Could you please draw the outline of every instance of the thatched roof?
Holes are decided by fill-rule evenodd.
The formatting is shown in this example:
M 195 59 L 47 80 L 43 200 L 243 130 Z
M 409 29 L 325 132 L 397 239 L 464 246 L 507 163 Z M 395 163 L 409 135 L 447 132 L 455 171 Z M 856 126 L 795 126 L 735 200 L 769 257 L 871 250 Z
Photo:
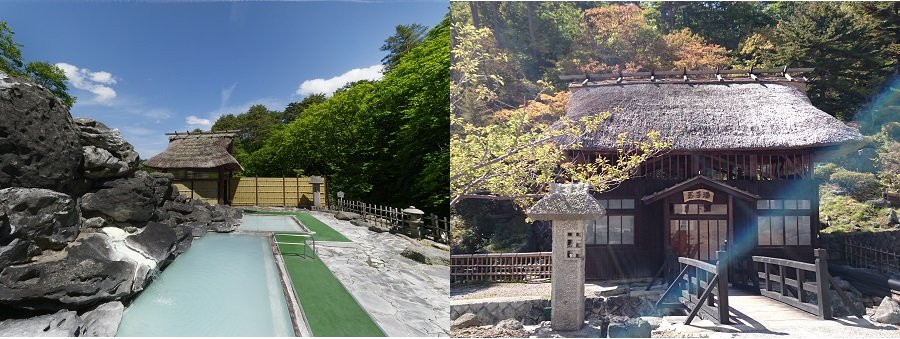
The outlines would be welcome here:
M 770 82 L 731 83 L 703 82 L 699 83 L 666 82 L 658 83 L 608 84 L 588 86 L 573 86 L 566 117 L 571 119 L 606 111 L 612 112 L 612 116 L 600 126 L 599 132 L 583 137 L 582 148 L 588 150 L 614 150 L 616 137 L 620 132 L 628 132 L 631 137 L 645 136 L 650 130 L 657 130 L 665 137 L 672 137 L 673 150 L 711 150 L 778 149 L 828 146 L 848 142 L 859 142 L 863 139 L 859 132 L 812 105 L 804 92 L 788 83 Z
M 210 169 L 223 166 L 225 170 L 243 170 L 242 167 L 229 151 L 235 133 L 205 133 L 203 134 L 185 134 L 171 135 L 168 146 L 165 151 L 147 160 L 146 165 L 150 167 L 164 169 Z
M 534 220 L 587 220 L 596 219 L 605 214 L 605 210 L 599 202 L 592 196 L 588 192 L 589 186 L 585 184 L 552 184 L 550 194 L 546 195 L 538 201 L 527 211 L 527 215 Z

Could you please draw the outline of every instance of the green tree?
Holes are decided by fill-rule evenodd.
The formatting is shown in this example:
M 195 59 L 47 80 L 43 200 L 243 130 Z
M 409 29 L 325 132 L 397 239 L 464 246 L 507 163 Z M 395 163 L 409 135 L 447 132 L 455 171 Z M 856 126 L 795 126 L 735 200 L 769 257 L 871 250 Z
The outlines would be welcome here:
M 416 47 L 422 44 L 428 27 L 418 24 L 411 24 L 409 25 L 397 25 L 395 28 L 395 34 L 387 38 L 380 49 L 389 53 L 381 61 L 384 66 L 384 73 L 388 73 L 394 69 L 400 61 L 401 57 Z
M 878 29 L 878 21 L 856 11 L 855 6 L 848 4 L 819 2 L 806 4 L 802 10 L 796 10 L 790 20 L 780 21 L 775 28 L 773 39 L 778 47 L 774 57 L 775 63 L 782 65 L 808 65 L 816 68 L 815 75 L 808 87 L 808 93 L 813 104 L 823 110 L 846 120 L 852 119 L 858 108 L 870 98 L 877 86 L 885 80 L 885 76 L 896 66 L 897 60 L 892 58 L 889 49 L 897 34 L 885 37 Z
M 284 110 L 280 118 L 280 123 L 287 124 L 291 122 L 301 115 L 303 111 L 309 108 L 310 106 L 324 102 L 327 97 L 321 93 L 316 93 L 308 96 L 298 102 L 289 103 Z
M 62 101 L 70 109 L 74 103 L 76 98 L 68 93 L 67 79 L 63 71 L 55 65 L 45 62 L 30 62 L 26 63 L 23 61 L 20 48 L 22 45 L 14 42 L 13 37 L 14 33 L 4 21 L 0 21 L 0 71 L 14 77 L 26 77 L 49 90 Z
M 718 1 L 701 1 L 683 2 L 662 1 L 658 2 L 648 2 L 646 9 L 646 14 L 649 22 L 654 25 L 664 34 L 680 31 L 685 28 L 702 36 L 711 43 L 719 45 L 731 50 L 735 50 L 745 37 L 763 28 L 773 25 L 775 21 L 765 11 L 766 5 L 760 2 Z

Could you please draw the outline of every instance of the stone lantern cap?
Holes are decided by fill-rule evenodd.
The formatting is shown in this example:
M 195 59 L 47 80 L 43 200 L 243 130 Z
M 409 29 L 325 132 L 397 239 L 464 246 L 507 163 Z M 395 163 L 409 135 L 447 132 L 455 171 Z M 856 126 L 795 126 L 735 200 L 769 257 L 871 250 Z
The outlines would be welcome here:
M 409 214 L 416 215 L 423 215 L 426 213 L 425 212 L 421 210 L 414 207 L 415 206 L 409 206 L 411 207 L 402 210 L 402 212 Z
M 320 176 L 310 176 L 309 179 L 310 183 L 313 184 L 320 184 L 324 183 L 324 179 Z
M 588 191 L 590 186 L 586 184 L 551 184 L 551 189 L 550 194 L 546 195 L 532 206 L 527 212 L 528 217 L 535 220 L 593 220 L 605 215 L 606 211 L 600 204 Z

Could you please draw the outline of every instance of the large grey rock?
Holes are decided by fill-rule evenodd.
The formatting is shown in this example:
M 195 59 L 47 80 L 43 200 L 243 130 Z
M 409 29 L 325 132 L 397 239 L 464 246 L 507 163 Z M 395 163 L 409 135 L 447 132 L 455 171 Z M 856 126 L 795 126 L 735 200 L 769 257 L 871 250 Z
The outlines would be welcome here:
M 99 179 L 126 176 L 135 170 L 129 163 L 116 157 L 107 150 L 93 146 L 83 146 L 83 158 L 82 173 L 86 178 L 93 179 Z
M 107 303 L 103 304 L 90 311 L 84 313 L 81 317 L 83 324 L 79 333 L 80 337 L 111 337 L 115 336 L 123 315 L 125 308 L 121 302 L 117 301 Z
M 17 187 L 50 189 L 68 193 L 68 184 L 79 175 L 78 169 L 82 159 L 82 148 L 75 125 L 65 105 L 50 92 L 28 80 L 14 79 L 0 71 L 0 188 Z
M 63 252 L 38 258 L 34 262 L 7 267 L 0 272 L 0 303 L 11 308 L 52 311 L 65 308 L 78 309 L 101 302 L 119 300 L 133 293 L 132 286 L 136 277 L 143 282 L 146 274 L 139 274 L 138 266 L 135 262 L 123 260 L 116 253 L 110 240 L 106 235 L 97 233 L 77 241 Z
M 0 247 L 0 270 L 11 265 L 27 262 L 30 257 L 29 252 L 32 243 L 22 239 L 14 239 L 8 244 Z
M 75 311 L 61 310 L 53 314 L 43 315 L 25 319 L 11 319 L 0 321 L 0 337 L 74 337 L 79 335 L 83 323 Z
M 635 318 L 613 317 L 610 321 L 607 330 L 608 338 L 651 338 L 651 326 L 649 322 L 640 318 Z
M 900 303 L 891 299 L 890 297 L 884 297 L 877 309 L 872 319 L 881 323 L 896 325 L 900 325 Z
M 451 322 L 451 329 L 457 329 L 475 326 L 479 326 L 482 324 L 478 320 L 476 315 L 472 313 L 466 313 Z
M 152 259 L 158 263 L 167 259 L 173 252 L 178 239 L 175 230 L 165 224 L 154 222 L 149 222 L 140 233 L 128 236 L 125 240 L 127 246 L 141 253 L 145 256 Z
M 353 219 L 357 219 L 361 216 L 360 215 L 352 212 L 340 211 L 334 214 L 335 218 L 339 220 L 344 220 L 348 221 Z
M 80 216 L 73 199 L 65 194 L 45 189 L 23 188 L 9 188 L 0 190 L 0 214 L 6 215 L 0 221 L 0 244 L 8 244 L 14 239 L 18 238 L 36 246 L 41 250 L 46 249 L 62 249 L 79 234 Z
M 161 204 L 166 201 L 173 200 L 173 191 L 177 193 L 177 189 L 171 184 L 174 178 L 174 174 L 168 173 L 155 172 L 153 173 L 149 173 L 148 184 L 152 189 L 157 200 Z
M 213 231 L 219 233 L 226 233 L 233 232 L 237 228 L 238 224 L 231 222 L 211 222 L 208 227 L 209 231 Z
M 510 330 L 519 330 L 523 328 L 523 324 L 519 321 L 515 319 L 506 319 L 501 321 L 495 326 L 497 327 Z
M 158 202 L 156 193 L 153 188 L 150 176 L 143 172 L 138 172 L 135 177 L 111 180 L 103 183 L 100 189 L 95 192 L 85 194 L 81 199 L 80 204 L 82 211 L 87 218 L 98 216 L 106 217 L 116 222 L 146 222 L 150 219 Z
M 103 124 L 92 119 L 84 118 L 77 118 L 73 120 L 78 130 L 78 136 L 83 147 L 84 161 L 82 165 L 83 176 L 90 179 L 101 179 L 127 176 L 133 173 L 138 169 L 139 161 L 138 153 L 134 151 L 132 145 L 125 140 L 117 129 L 112 129 Z
M 617 285 L 619 286 L 602 287 L 594 293 L 599 296 L 616 296 L 626 294 L 630 291 L 629 287 L 625 285 Z

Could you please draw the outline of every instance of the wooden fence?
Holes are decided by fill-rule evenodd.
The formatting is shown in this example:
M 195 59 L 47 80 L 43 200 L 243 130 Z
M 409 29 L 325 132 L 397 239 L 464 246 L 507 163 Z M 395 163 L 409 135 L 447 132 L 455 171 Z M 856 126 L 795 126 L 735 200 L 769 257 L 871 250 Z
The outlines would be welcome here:
M 539 279 L 549 279 L 552 273 L 551 252 L 533 252 L 529 253 L 507 253 L 451 255 L 451 282 L 456 283 L 472 281 L 493 281 L 518 282 Z
M 229 179 L 229 189 L 228 193 L 232 206 L 268 206 L 291 207 L 302 207 L 317 208 L 313 205 L 314 199 L 313 187 L 309 177 L 292 178 L 286 177 L 239 177 Z M 174 180 L 173 184 L 179 189 L 180 194 L 205 201 L 211 204 L 218 204 L 218 179 L 188 179 L 186 180 Z M 320 208 L 324 208 L 327 204 L 326 197 L 326 182 L 320 185 Z
M 844 245 L 845 246 L 843 255 L 845 264 L 856 267 L 874 269 L 881 273 L 896 272 L 900 272 L 900 254 L 880 248 L 876 248 L 867 246 L 857 243 L 845 238 Z
M 330 199 L 329 209 L 352 212 L 361 215 L 363 219 L 377 226 L 381 226 L 395 232 L 404 232 L 407 227 L 408 215 L 402 211 L 404 209 L 373 204 L 368 204 L 364 202 L 341 199 Z M 447 217 L 441 218 L 435 214 L 423 215 L 423 222 L 420 237 L 431 239 L 438 242 L 448 243 L 450 235 L 449 221 Z

